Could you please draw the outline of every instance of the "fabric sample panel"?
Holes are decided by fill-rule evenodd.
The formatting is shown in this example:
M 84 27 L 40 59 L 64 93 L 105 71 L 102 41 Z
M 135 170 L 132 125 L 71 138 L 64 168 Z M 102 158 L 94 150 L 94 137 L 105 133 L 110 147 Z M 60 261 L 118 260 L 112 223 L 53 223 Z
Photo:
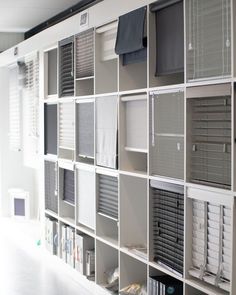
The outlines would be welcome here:
M 45 154 L 52 154 L 56 155 L 57 153 L 57 106 L 56 104 L 54 105 L 45 105 L 44 121 L 45 127 Z

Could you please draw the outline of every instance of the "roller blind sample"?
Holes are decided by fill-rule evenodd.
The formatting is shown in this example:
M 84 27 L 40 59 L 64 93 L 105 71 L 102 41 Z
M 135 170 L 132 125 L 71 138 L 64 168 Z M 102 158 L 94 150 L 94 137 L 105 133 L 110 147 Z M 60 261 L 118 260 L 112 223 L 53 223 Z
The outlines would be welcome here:
M 69 170 L 65 169 L 64 168 L 63 181 L 63 200 L 68 202 L 74 205 L 75 201 L 75 197 L 74 180 L 74 171 Z
M 54 95 L 58 93 L 57 86 L 57 63 L 58 65 L 57 58 L 57 49 L 53 49 L 48 52 L 48 95 Z
M 59 146 L 60 148 L 73 150 L 74 148 L 74 140 L 75 142 L 74 133 L 74 104 L 73 102 L 70 102 L 66 103 L 60 103 L 59 106 Z
M 48 105 L 50 104 L 45 104 L 44 111 L 44 126 L 45 146 L 45 154 L 52 154 L 56 155 L 57 153 L 57 106 L 56 104 Z
M 55 162 L 45 161 L 45 204 L 45 208 L 50 210 L 56 213 L 58 213 L 58 203 L 57 184 L 57 166 Z
M 182 0 L 176 1 L 170 1 L 158 1 L 155 3 L 151 4 L 151 11 L 155 12 L 156 18 L 156 76 L 167 75 L 169 74 L 182 73 L 184 72 L 184 29 L 183 2 Z
M 124 15 L 119 17 L 117 36 L 115 50 L 116 54 L 122 55 L 123 61 L 123 65 L 145 61 L 147 58 L 147 39 L 145 35 L 146 17 L 146 13 L 147 7 L 142 7 Z
M 100 97 L 96 99 L 96 159 L 97 165 L 113 168 L 117 168 L 117 131 L 118 109 L 118 98 L 115 96 L 107 97 Z

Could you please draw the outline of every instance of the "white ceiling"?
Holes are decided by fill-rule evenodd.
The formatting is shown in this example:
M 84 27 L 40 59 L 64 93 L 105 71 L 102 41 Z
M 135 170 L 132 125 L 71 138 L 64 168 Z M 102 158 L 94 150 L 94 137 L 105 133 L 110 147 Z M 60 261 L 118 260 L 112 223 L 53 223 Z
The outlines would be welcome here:
M 79 2 L 79 0 L 0 0 L 0 32 L 24 32 L 32 28 L 46 20 L 52 17 L 58 13 L 70 7 Z

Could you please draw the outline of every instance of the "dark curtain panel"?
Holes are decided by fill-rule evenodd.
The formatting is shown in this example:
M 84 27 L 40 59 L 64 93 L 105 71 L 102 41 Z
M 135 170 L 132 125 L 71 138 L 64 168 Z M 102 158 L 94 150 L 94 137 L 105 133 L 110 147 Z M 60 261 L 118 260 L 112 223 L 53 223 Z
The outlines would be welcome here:
M 57 106 L 56 104 L 54 105 L 45 105 L 45 130 L 45 154 L 52 154 L 56 155 L 57 153 Z

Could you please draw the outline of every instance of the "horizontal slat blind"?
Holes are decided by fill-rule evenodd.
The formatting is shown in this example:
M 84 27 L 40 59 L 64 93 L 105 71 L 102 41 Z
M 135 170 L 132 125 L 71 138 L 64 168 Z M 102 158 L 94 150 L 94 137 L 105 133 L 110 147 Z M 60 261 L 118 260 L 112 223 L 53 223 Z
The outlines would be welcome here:
M 70 96 L 74 96 L 74 41 L 73 37 L 60 41 L 59 46 L 59 80 L 60 97 Z
M 72 204 L 76 203 L 75 202 L 75 197 L 74 180 L 74 171 L 69 170 L 65 169 L 64 170 L 64 179 L 63 196 L 63 200 L 64 200 Z
M 45 161 L 45 208 L 50 210 L 56 213 L 58 213 L 58 204 L 57 185 L 57 166 L 55 162 Z
M 217 286 L 229 292 L 230 285 L 231 269 L 231 209 L 222 205 L 218 205 L 193 199 L 192 203 L 193 220 L 192 255 L 192 263 L 193 265 L 189 272 L 193 276 L 203 280 L 209 283 Z
M 183 274 L 183 259 L 184 237 L 184 197 L 182 193 L 160 189 L 154 187 L 152 188 L 153 202 L 153 243 L 154 261 L 159 262 L 171 269 L 179 273 Z
M 79 78 L 90 77 L 94 75 L 94 31 L 95 30 L 91 29 L 84 32 L 83 32 L 76 36 L 76 78 Z
M 188 0 L 187 17 L 187 74 L 188 80 L 203 78 L 228 76 L 231 72 L 231 24 L 231 4 L 230 0 L 210 0 L 206 1 L 198 0 Z
M 231 97 L 227 96 L 219 96 L 221 97 L 197 98 L 191 99 L 192 119 L 192 127 L 191 134 L 192 142 L 191 165 L 191 180 L 197 182 L 204 182 L 214 186 L 219 186 L 229 188 L 231 184 Z
M 74 140 L 75 142 L 74 135 L 74 105 L 73 101 L 68 103 L 60 103 L 59 106 L 59 147 L 65 149 L 74 149 Z
M 117 177 L 109 176 L 100 174 L 98 177 L 98 213 L 100 213 L 112 218 L 118 219 L 118 181 Z

